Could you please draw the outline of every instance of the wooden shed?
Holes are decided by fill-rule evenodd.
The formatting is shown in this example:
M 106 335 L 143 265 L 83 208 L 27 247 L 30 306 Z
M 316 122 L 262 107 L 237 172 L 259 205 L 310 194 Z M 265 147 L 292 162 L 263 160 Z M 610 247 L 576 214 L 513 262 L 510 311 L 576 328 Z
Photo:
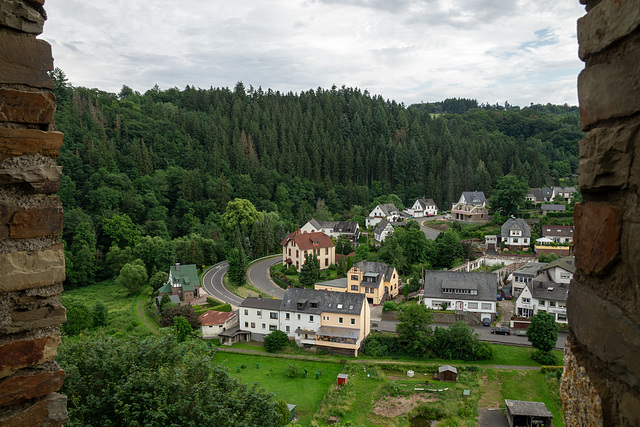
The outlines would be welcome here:
M 454 367 L 450 365 L 445 365 L 438 368 L 438 379 L 441 381 L 453 381 L 451 382 L 457 381 L 458 374 L 457 373 L 457 369 Z
M 523 401 L 505 399 L 507 419 L 510 427 L 520 426 L 527 427 L 551 427 L 553 415 L 548 409 L 545 404 L 541 402 Z
M 340 386 L 348 384 L 349 378 L 348 379 L 348 374 L 338 374 L 337 379 L 337 385 Z

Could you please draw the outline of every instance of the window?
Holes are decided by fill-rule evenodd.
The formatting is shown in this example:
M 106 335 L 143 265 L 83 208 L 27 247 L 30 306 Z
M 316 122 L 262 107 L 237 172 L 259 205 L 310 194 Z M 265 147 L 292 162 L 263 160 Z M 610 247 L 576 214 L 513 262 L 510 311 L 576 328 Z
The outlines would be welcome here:
M 556 302 L 554 301 L 550 301 L 549 304 L 550 307 L 554 307 L 556 306 Z
M 290 320 L 290 313 L 285 313 L 285 318 L 286 320 Z
M 325 266 L 326 266 L 330 265 L 328 263 L 328 259 L 329 258 L 325 259 Z
M 557 317 L 557 321 L 559 322 L 566 323 L 567 319 L 567 316 L 563 314 L 558 314 Z
M 277 329 L 276 325 L 269 325 L 269 330 L 271 331 L 275 331 Z
M 286 332 L 289 333 L 290 331 L 290 326 L 287 325 L 285 328 Z
M 325 248 L 325 255 L 328 255 L 329 253 L 329 248 Z
M 359 290 L 359 286 L 357 285 L 351 285 L 351 290 L 353 291 L 357 291 Z
M 245 328 L 248 328 L 248 322 L 245 322 L 244 325 Z
M 351 318 L 350 320 L 350 324 L 353 325 L 357 324 L 356 323 L 356 319 L 355 318 Z
M 258 317 L 261 317 L 262 315 L 261 310 L 258 310 L 256 314 L 257 314 Z
M 313 322 L 314 321 L 314 317 L 315 316 L 311 315 L 309 317 L 309 322 Z
M 545 306 L 545 300 L 540 300 L 539 302 L 539 306 Z
M 523 303 L 530 303 L 530 298 L 527 298 L 523 297 L 522 300 Z
M 337 309 L 342 309 L 343 308 L 343 304 L 337 304 Z
M 490 310 L 491 308 L 491 303 L 482 303 L 481 305 L 481 309 L 486 310 Z
M 247 309 L 244 310 L 244 315 L 248 315 L 249 313 Z
M 338 322 L 340 324 L 344 323 L 343 322 L 343 317 L 339 317 Z
M 299 313 L 297 316 L 298 321 L 299 320 L 301 319 L 301 315 Z
M 262 329 L 266 329 L 266 324 L 264 323 L 262 323 Z
M 476 302 L 469 302 L 468 304 L 468 308 L 471 309 L 477 309 L 478 307 L 478 303 Z
M 278 313 L 274 312 L 270 312 L 270 319 L 277 319 L 278 317 Z
M 291 256 L 291 248 L 289 248 L 288 251 L 288 255 Z
M 251 328 L 255 328 L 255 322 L 251 322 Z
M 300 256 L 300 251 L 296 249 L 296 258 Z
M 358 280 L 358 276 L 356 275 L 351 275 L 351 280 Z
M 318 308 L 318 303 L 316 302 L 310 302 L 310 307 L 313 308 Z

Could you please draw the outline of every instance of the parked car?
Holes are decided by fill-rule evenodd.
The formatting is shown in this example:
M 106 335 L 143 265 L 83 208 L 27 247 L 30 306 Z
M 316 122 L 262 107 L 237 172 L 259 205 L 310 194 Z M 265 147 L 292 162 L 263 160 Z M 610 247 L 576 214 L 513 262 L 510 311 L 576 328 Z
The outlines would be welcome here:
M 515 336 L 526 337 L 526 329 L 519 329 L 521 330 L 517 330 L 514 334 Z
M 498 334 L 505 335 L 509 335 L 511 334 L 511 330 L 507 327 L 500 327 L 496 328 L 493 328 L 490 330 L 491 334 Z
M 497 294 L 497 301 L 502 301 L 503 298 L 501 294 Z
M 485 326 L 490 326 L 491 324 L 491 322 L 489 318 L 484 318 L 482 321 L 482 325 Z
M 443 217 L 446 219 L 452 219 L 452 216 L 449 214 L 448 214 Z

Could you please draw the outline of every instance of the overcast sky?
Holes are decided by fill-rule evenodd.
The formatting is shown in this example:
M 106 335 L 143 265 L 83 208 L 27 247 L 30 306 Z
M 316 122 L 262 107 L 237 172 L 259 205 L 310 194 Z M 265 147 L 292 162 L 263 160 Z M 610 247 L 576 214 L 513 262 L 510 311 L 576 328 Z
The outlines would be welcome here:
M 50 0 L 45 3 L 48 18 L 42 38 L 52 43 L 55 66 L 62 68 L 74 86 L 94 87 L 117 93 L 124 84 L 142 93 L 156 84 L 162 89 L 192 85 L 199 87 L 233 87 L 240 80 L 248 87 L 298 92 L 305 90 L 338 86 L 356 87 L 408 105 L 454 97 L 474 98 L 484 102 L 525 106 L 531 103 L 577 104 L 576 78 L 583 65 L 577 55 L 576 20 L 586 12 L 578 0 L 261 0 L 146 0 Z

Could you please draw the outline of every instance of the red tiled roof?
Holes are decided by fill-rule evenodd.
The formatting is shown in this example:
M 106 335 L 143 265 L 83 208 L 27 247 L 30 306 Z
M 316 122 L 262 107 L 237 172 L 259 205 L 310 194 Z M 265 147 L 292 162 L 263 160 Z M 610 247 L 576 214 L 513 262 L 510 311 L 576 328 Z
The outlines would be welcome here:
M 203 326 L 224 324 L 223 323 L 231 318 L 237 314 L 233 312 L 224 312 L 209 310 L 200 315 L 198 318 Z
M 294 240 L 297 246 L 302 250 L 304 250 L 331 247 L 335 246 L 328 235 L 322 232 L 301 233 L 298 229 L 288 235 L 281 243 L 284 247 L 290 240 Z

